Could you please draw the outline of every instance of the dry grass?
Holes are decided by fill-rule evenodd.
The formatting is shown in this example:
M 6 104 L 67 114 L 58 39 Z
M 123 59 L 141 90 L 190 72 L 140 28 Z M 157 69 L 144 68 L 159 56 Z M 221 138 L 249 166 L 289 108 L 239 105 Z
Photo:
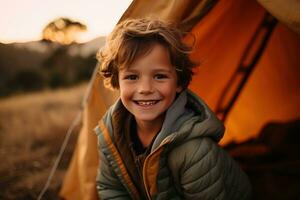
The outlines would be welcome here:
M 85 83 L 73 88 L 65 89 L 61 89 L 54 91 L 46 91 L 6 98 L 0 100 L 0 158 L 1 162 L 0 169 L 0 199 L 36 199 L 44 184 L 48 176 L 68 128 L 72 121 L 80 110 L 82 100 L 87 84 Z M 46 194 L 44 199 L 58 199 L 57 194 L 65 171 L 68 165 L 76 139 L 77 133 L 80 127 L 78 126 L 73 135 L 53 180 L 49 190 Z

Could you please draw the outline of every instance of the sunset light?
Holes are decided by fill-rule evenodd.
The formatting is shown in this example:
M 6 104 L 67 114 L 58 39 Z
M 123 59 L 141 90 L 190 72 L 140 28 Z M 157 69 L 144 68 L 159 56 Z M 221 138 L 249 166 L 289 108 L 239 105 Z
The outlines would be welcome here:
M 87 31 L 80 33 L 78 38 L 78 42 L 85 42 L 100 36 L 107 35 L 112 29 L 131 2 L 131 0 L 124 0 L 120 1 L 116 0 L 107 1 L 101 0 L 62 0 L 64 1 L 54 0 L 49 1 L 31 0 L 22 1 L 14 0 L 1 0 L 0 13 L 1 13 L 0 22 L 0 43 L 24 42 L 36 40 L 40 40 L 42 37 L 42 30 L 48 23 L 60 17 L 68 18 L 81 23 L 87 26 Z

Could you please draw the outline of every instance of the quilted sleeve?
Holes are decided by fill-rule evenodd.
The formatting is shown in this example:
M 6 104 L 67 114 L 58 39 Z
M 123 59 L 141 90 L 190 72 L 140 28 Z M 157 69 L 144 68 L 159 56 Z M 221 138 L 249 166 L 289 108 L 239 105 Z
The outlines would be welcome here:
M 177 187 L 178 191 L 184 199 L 229 199 L 233 200 L 236 199 L 241 200 L 246 199 L 250 199 L 251 187 L 246 175 L 229 155 L 214 142 L 208 138 L 203 138 L 199 139 L 194 139 L 187 142 L 174 149 L 169 155 L 169 167 L 172 173 L 174 182 Z
M 122 184 L 115 173 L 113 172 L 112 168 L 102 152 L 100 150 L 100 163 L 97 176 L 97 189 L 98 195 L 101 200 L 112 200 L 110 199 L 117 200 L 131 200 L 130 196 L 127 191 Z

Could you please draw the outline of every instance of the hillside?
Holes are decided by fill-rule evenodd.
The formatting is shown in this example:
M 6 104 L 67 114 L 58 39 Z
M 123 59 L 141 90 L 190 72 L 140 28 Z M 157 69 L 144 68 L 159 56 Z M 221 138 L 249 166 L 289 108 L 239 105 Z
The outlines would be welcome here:
M 97 50 L 103 46 L 105 42 L 105 37 L 100 37 L 85 43 L 79 44 L 75 43 L 70 45 L 59 45 L 61 44 L 42 41 L 36 41 L 24 43 L 18 43 L 4 44 L 0 43 L 0 97 L 22 92 L 39 90 L 47 88 L 53 88 L 69 86 L 89 79 L 96 64 L 95 53 L 96 55 Z

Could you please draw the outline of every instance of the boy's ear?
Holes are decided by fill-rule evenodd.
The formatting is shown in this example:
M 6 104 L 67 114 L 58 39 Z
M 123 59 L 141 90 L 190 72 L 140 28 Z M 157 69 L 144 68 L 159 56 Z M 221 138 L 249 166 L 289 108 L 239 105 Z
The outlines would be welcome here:
M 176 93 L 180 93 L 183 89 L 182 90 L 182 86 L 178 85 L 176 89 Z

